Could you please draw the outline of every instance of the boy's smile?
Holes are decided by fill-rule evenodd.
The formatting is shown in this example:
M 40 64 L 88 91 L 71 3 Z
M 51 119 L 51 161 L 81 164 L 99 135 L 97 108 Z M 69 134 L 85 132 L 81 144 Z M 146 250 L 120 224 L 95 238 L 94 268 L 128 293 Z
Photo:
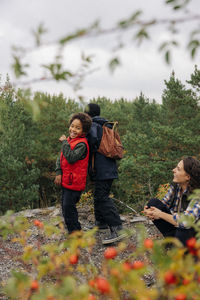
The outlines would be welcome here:
M 79 119 L 74 119 L 69 128 L 69 134 L 70 138 L 74 139 L 75 138 L 83 135 L 82 123 L 81 122 Z

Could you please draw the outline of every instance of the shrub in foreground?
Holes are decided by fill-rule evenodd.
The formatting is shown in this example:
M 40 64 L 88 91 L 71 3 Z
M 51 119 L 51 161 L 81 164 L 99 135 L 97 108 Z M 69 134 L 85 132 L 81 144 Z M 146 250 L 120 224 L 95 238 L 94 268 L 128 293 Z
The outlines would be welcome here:
M 45 224 L 39 220 L 33 220 L 31 224 L 24 218 L 15 216 L 9 213 L 0 219 L 0 230 L 2 237 L 13 236 L 13 243 L 21 243 L 23 252 L 20 258 L 29 272 L 22 272 L 15 269 L 3 289 L 9 299 L 32 300 L 70 300 L 81 299 L 85 300 L 104 299 L 111 299 L 115 300 L 122 299 L 155 300 L 166 299 L 170 300 L 191 299 L 200 299 L 200 241 L 196 239 L 188 240 L 187 248 L 183 248 L 177 240 L 169 239 L 157 241 L 146 237 L 145 230 L 141 230 L 138 236 L 137 248 L 127 239 L 116 246 L 106 248 L 101 258 L 99 253 L 93 253 L 95 242 L 95 229 L 87 232 L 78 232 L 71 235 L 66 234 L 62 223 L 57 227 Z M 32 225 L 37 232 L 37 239 L 34 244 L 29 242 L 29 238 L 32 233 L 31 229 Z M 56 241 L 49 243 L 40 243 L 52 235 L 57 237 Z M 94 265 L 92 255 L 99 255 L 100 265 Z M 170 241 L 175 246 L 170 250 L 166 251 L 166 246 Z M 149 285 L 147 278 L 151 278 L 151 284 Z

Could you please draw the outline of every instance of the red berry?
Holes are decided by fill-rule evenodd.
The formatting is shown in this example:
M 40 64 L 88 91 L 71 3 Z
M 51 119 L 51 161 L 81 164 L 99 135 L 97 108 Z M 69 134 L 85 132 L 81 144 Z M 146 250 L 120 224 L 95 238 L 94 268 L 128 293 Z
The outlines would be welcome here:
M 148 238 L 144 240 L 144 247 L 148 249 L 152 249 L 153 247 L 153 240 Z
M 185 294 L 178 294 L 177 296 L 176 294 L 175 300 L 186 300 L 186 298 L 187 298 Z
M 98 277 L 96 281 L 97 287 L 98 290 L 103 294 L 108 294 L 110 291 L 110 285 L 108 281 L 104 278 L 100 277 Z
M 198 252 L 198 250 L 194 248 L 189 248 L 189 253 L 195 256 L 197 256 Z
M 164 281 L 165 279 L 166 284 L 175 284 L 177 280 L 175 274 L 170 270 L 169 270 L 165 273 L 164 277 Z
M 107 259 L 113 259 L 117 254 L 117 250 L 113 247 L 109 247 L 105 250 L 104 254 L 104 257 Z
M 144 267 L 144 263 L 142 261 L 138 260 L 137 260 L 133 262 L 131 266 L 133 270 L 134 269 L 140 269 Z
M 44 224 L 38 220 L 36 220 L 38 219 L 34 220 L 34 225 L 38 227 L 43 228 L 44 226 Z
M 37 280 L 33 280 L 31 283 L 31 287 L 30 285 L 31 290 L 35 291 L 39 289 L 39 284 Z
M 184 278 L 182 283 L 184 284 L 182 285 L 188 285 L 190 282 L 190 280 L 186 278 Z
M 72 254 L 69 259 L 70 264 L 73 264 L 71 265 L 76 264 L 77 264 L 78 260 L 78 255 L 76 254 Z
M 91 279 L 91 281 L 90 279 L 88 283 L 91 287 L 95 287 L 95 280 Z
M 193 238 L 188 239 L 186 242 L 187 247 L 190 248 L 194 248 L 196 244 L 196 238 L 192 237 Z
M 124 262 L 122 265 L 123 270 L 127 272 L 129 272 L 131 269 L 131 264 L 128 262 Z

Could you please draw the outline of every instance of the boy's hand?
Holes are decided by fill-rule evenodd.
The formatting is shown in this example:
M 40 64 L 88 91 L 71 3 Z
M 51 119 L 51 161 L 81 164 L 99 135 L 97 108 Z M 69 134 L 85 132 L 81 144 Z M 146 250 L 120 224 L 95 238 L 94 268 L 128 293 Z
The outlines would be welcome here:
M 59 139 L 60 143 L 61 142 L 68 139 L 66 137 L 65 135 L 62 135 Z
M 57 175 L 55 178 L 54 183 L 58 186 L 60 186 L 61 185 L 61 181 L 62 175 Z

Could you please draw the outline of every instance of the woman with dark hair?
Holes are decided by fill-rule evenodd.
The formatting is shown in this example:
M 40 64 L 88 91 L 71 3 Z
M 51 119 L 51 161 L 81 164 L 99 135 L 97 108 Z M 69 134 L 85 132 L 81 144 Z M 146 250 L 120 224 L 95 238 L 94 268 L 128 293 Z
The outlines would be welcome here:
M 167 193 L 162 200 L 154 198 L 150 200 L 144 208 L 144 212 L 147 217 L 152 220 L 154 224 L 165 237 L 172 236 L 178 238 L 185 246 L 187 240 L 197 234 L 193 228 L 188 228 L 186 223 L 180 221 L 181 214 L 187 216 L 193 216 L 194 222 L 197 222 L 200 218 L 200 200 L 192 200 L 188 201 L 188 196 L 196 189 L 200 189 L 200 162 L 192 157 L 186 157 L 178 163 L 178 164 L 173 170 L 174 177 L 173 182 L 170 187 Z

